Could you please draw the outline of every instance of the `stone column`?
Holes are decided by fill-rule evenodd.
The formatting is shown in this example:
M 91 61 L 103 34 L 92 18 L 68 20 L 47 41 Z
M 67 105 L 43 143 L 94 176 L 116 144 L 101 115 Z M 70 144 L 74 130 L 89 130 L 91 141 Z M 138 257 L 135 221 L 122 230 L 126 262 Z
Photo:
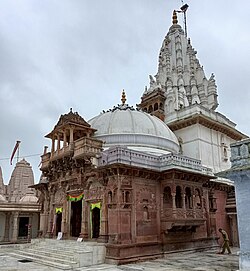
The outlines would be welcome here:
M 13 217 L 13 221 L 12 236 L 12 240 L 10 240 L 14 243 L 18 242 L 17 241 L 18 233 L 18 222 L 19 212 L 14 212 Z
M 101 211 L 100 209 L 101 214 L 100 229 L 100 235 L 99 240 L 103 242 L 107 242 L 108 240 L 108 224 L 107 209 L 107 205 L 105 199 L 105 197 L 103 197 L 103 200 L 101 206 Z
M 61 222 L 61 232 L 62 232 L 64 237 L 66 238 L 68 237 L 67 234 L 68 234 L 67 229 L 67 202 L 66 199 L 63 203 L 62 221 Z
M 175 219 L 177 215 L 176 204 L 175 200 L 176 194 L 177 193 L 172 193 L 172 200 L 173 212 L 173 216 Z
M 9 241 L 9 235 L 10 221 L 10 214 L 8 211 L 5 216 L 5 230 L 4 237 L 4 241 L 7 241 L 5 242 Z
M 182 199 L 183 203 L 182 203 L 184 212 L 184 216 L 186 219 L 186 209 L 185 198 L 186 194 L 184 193 L 183 192 Z
M 54 207 L 54 192 L 53 189 L 50 193 L 49 191 L 50 195 L 50 202 L 49 209 L 48 222 L 47 237 L 51 237 L 53 235 L 53 231 L 55 227 L 54 222 L 54 216 L 55 212 Z
M 49 229 L 48 230 L 49 225 L 48 221 L 49 217 L 49 205 L 50 207 L 47 194 L 49 192 L 45 192 L 44 209 L 43 214 L 40 215 L 40 229 L 42 232 L 42 237 L 44 237 L 47 233 Z
M 53 156 L 55 149 L 55 139 L 53 135 L 52 139 L 52 143 L 51 154 Z
M 240 251 L 239 264 L 240 270 L 250 270 L 250 216 L 248 215 L 249 211 L 250 201 L 250 147 L 250 139 L 245 139 L 247 140 L 241 141 L 231 144 L 231 158 L 232 166 L 228 173 L 226 177 L 227 177 L 234 181 L 236 193 L 236 200 L 238 223 L 239 235 L 240 247 Z
M 63 147 L 64 149 L 67 145 L 66 136 L 66 130 L 64 130 L 63 135 Z
M 81 230 L 80 237 L 86 239 L 88 238 L 88 201 L 87 203 L 84 199 L 82 202 L 82 217 Z
M 57 134 L 57 152 L 59 152 L 60 148 L 60 136 L 61 135 Z
M 74 139 L 73 138 L 73 129 L 74 128 L 70 127 L 70 144 L 73 143 Z

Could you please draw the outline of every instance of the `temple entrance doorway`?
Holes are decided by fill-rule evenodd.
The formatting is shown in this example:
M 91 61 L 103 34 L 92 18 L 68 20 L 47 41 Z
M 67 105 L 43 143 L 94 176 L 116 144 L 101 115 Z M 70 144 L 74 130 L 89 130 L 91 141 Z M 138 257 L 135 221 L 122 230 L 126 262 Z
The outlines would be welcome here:
M 62 213 L 57 213 L 56 218 L 56 235 L 58 235 L 58 232 L 61 232 L 61 228 L 62 218 Z
M 73 200 L 71 203 L 71 219 L 70 223 L 71 235 L 73 237 L 79 237 L 79 236 L 81 232 L 82 213 L 82 200 L 81 200 L 74 202 Z
M 100 209 L 96 207 L 93 209 L 92 210 L 92 238 L 98 238 L 100 234 Z
M 27 237 L 28 235 L 28 231 L 29 217 L 20 217 L 19 220 L 19 226 L 18 237 Z

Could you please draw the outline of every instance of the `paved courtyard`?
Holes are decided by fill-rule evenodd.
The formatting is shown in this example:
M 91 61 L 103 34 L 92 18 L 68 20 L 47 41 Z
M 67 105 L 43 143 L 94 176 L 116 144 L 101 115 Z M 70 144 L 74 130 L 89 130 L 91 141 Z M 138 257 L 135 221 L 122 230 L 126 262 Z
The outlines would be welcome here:
M 238 270 L 238 262 L 239 258 L 238 253 L 238 249 L 233 249 L 233 253 L 230 255 L 227 254 L 223 255 L 217 254 L 215 250 L 206 251 L 200 252 L 182 252 L 178 253 L 170 254 L 164 259 L 160 259 L 133 264 L 117 266 L 106 264 L 97 265 L 89 267 L 76 268 L 75 271 L 145 271 L 175 271 L 179 270 L 188 271 L 192 270 L 201 271 L 231 271 Z M 0 271 L 43 271 L 57 271 L 61 270 L 51 267 L 45 266 L 32 262 L 20 262 L 18 259 L 8 256 L 8 253 L 1 251 L 0 256 Z

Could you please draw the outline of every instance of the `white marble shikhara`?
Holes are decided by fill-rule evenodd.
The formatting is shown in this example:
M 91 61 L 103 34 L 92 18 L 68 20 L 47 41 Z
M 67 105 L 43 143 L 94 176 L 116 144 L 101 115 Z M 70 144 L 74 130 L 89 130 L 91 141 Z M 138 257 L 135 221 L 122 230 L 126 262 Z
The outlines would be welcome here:
M 173 23 L 168 32 L 164 40 L 159 54 L 158 71 L 154 78 L 151 74 L 150 77 L 150 88 L 145 90 L 144 95 L 153 91 L 157 88 L 160 88 L 164 90 L 166 97 L 165 112 L 168 114 L 173 112 L 182 108 L 188 107 L 193 104 L 200 104 L 205 108 L 214 110 L 218 107 L 217 96 L 217 88 L 213 73 L 208 80 L 200 63 L 196 56 L 197 53 L 192 46 L 189 38 L 188 40 L 182 28 L 178 23 L 176 15 L 174 12 L 173 19 Z
M 236 130 L 236 124 L 231 121 L 224 115 L 216 111 L 218 106 L 217 93 L 217 88 L 214 73 L 210 77 L 206 77 L 204 70 L 197 57 L 197 53 L 186 36 L 183 29 L 178 23 L 176 11 L 173 14 L 173 23 L 164 39 L 159 53 L 158 70 L 155 76 L 149 75 L 150 83 L 148 89 L 147 86 L 142 96 L 142 101 L 147 100 L 159 91 L 164 94 L 165 98 L 163 107 L 164 121 L 176 135 L 181 145 L 181 153 L 188 157 L 200 160 L 204 166 L 211 167 L 215 173 L 230 168 L 230 144 L 236 141 L 247 137 Z
M 237 214 L 238 220 L 238 224 L 240 244 L 240 259 L 239 263 L 240 267 L 240 270 L 250 270 L 250 218 L 249 214 L 250 200 L 249 194 L 250 188 L 250 139 L 238 142 L 231 145 L 231 150 L 232 156 L 231 158 L 232 166 L 227 175 L 230 179 L 234 180 L 236 191 Z

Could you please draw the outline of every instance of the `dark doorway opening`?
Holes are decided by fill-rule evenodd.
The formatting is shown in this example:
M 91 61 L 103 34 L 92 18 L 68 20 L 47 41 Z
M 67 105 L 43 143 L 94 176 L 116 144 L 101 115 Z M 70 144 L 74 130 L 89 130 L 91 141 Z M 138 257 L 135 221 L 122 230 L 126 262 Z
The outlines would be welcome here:
M 19 231 L 18 236 L 21 237 L 27 237 L 28 235 L 28 231 L 29 217 L 20 217 L 19 220 Z
M 58 235 L 58 232 L 61 232 L 61 228 L 62 218 L 62 213 L 57 213 L 56 218 L 56 235 Z
M 79 237 L 79 236 L 81 232 L 82 213 L 82 200 L 75 202 L 71 202 L 71 236 L 75 237 Z
M 92 238 L 98 238 L 100 233 L 100 209 L 96 207 L 92 210 Z

